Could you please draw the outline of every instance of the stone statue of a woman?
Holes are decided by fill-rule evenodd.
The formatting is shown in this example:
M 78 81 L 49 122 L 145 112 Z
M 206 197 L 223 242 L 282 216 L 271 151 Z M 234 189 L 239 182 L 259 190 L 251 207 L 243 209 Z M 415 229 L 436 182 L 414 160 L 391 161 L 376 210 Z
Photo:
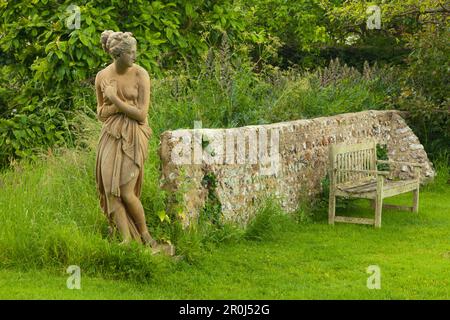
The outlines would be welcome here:
M 141 189 L 143 181 L 143 170 L 144 162 L 147 158 L 148 142 L 152 134 L 147 117 L 150 100 L 150 80 L 147 71 L 134 63 L 136 58 L 136 40 L 130 32 L 115 32 L 108 30 L 101 34 L 101 43 L 104 50 L 111 55 L 114 61 L 98 73 L 95 80 L 97 103 L 97 117 L 103 124 L 98 145 L 96 161 L 96 176 L 97 190 L 100 197 L 100 204 L 112 227 L 116 227 L 120 233 L 123 243 L 127 243 L 133 239 L 155 248 L 161 248 L 151 236 L 147 228 L 143 206 L 140 201 Z

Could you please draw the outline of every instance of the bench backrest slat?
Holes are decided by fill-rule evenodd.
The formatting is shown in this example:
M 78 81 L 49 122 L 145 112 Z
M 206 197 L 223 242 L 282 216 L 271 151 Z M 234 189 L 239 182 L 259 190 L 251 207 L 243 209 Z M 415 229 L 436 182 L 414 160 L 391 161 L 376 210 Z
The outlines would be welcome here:
M 369 142 L 354 144 L 337 144 L 331 146 L 329 158 L 330 162 L 330 170 L 331 182 L 335 184 L 350 184 L 364 180 L 370 180 L 376 177 L 373 173 L 351 172 L 339 172 L 339 170 L 376 170 L 376 141 L 371 141 Z M 338 169 L 337 174 L 333 175 L 334 169 Z

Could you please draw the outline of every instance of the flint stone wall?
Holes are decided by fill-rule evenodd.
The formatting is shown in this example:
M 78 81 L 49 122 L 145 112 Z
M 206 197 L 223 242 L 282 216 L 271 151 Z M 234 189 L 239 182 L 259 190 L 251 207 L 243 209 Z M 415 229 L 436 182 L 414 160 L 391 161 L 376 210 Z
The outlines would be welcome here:
M 260 200 L 268 196 L 277 198 L 284 210 L 291 212 L 296 210 L 303 198 L 321 193 L 321 183 L 326 176 L 328 164 L 328 149 L 330 144 L 345 142 L 349 144 L 357 143 L 373 138 L 380 144 L 387 146 L 389 160 L 415 162 L 423 164 L 422 175 L 424 181 L 434 178 L 435 172 L 421 143 L 403 119 L 398 111 L 365 111 L 327 117 L 229 129 L 191 129 L 162 132 L 159 151 L 162 162 L 161 186 L 171 194 L 170 203 L 176 201 L 183 209 L 183 219 L 185 226 L 195 220 L 204 205 L 210 189 L 204 178 L 208 173 L 216 178 L 217 186 L 215 191 L 222 208 L 223 219 L 243 224 L 249 220 Z M 395 168 L 397 176 L 403 179 L 412 175 L 412 168 L 403 165 Z

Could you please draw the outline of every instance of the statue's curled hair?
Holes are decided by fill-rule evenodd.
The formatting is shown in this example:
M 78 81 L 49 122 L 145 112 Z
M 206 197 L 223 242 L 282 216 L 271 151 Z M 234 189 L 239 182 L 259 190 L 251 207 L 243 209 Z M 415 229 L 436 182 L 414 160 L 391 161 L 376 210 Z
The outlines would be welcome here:
M 105 30 L 101 35 L 101 40 L 102 48 L 114 58 L 118 57 L 124 52 L 130 50 L 131 46 L 136 45 L 136 40 L 131 32 L 115 32 L 111 30 Z

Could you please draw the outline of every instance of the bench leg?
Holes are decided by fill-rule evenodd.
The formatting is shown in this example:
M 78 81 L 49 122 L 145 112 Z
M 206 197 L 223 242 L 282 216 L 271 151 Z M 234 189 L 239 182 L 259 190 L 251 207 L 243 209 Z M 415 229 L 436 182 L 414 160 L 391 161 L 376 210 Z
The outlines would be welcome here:
M 377 189 L 375 201 L 375 221 L 374 225 L 376 229 L 381 227 L 381 219 L 383 203 L 383 186 L 384 182 L 383 178 L 380 174 L 377 178 Z
M 413 191 L 413 203 L 412 212 L 414 213 L 418 213 L 419 205 L 419 186 L 417 189 Z
M 334 194 L 330 193 L 329 200 L 329 205 L 328 220 L 329 224 L 334 224 L 335 216 L 336 202 L 336 198 Z
M 377 198 L 375 202 L 375 226 L 376 228 L 380 228 L 381 226 L 381 218 L 382 214 L 383 202 L 382 198 L 377 196 Z

